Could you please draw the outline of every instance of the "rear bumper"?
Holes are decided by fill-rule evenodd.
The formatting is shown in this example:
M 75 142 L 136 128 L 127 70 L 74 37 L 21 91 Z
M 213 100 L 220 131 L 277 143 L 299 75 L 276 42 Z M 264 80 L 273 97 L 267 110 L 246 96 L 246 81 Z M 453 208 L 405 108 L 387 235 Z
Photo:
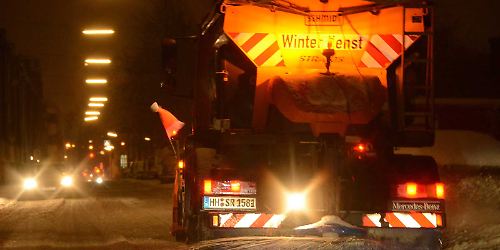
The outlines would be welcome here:
M 296 227 L 314 223 L 320 221 L 323 216 L 319 215 L 314 216 L 305 214 L 276 214 L 252 212 L 206 212 L 205 215 L 210 228 L 225 229 L 231 228 L 236 229 L 288 229 L 292 230 Z M 441 229 L 445 227 L 445 213 L 415 212 L 396 212 L 374 213 L 350 212 L 340 215 L 341 220 L 354 227 L 365 228 L 412 229 Z
M 379 228 L 385 227 L 394 228 L 429 228 L 427 229 L 444 228 L 444 214 L 438 213 L 412 212 L 390 212 L 386 213 L 382 213 L 362 214 L 362 227 Z
M 286 215 L 282 214 L 251 213 L 210 213 L 208 214 L 211 224 L 210 222 L 211 227 L 216 228 L 264 228 L 266 229 L 279 228 L 283 222 L 286 218 Z
M 410 211 L 406 212 L 396 211 L 398 212 L 391 211 L 386 212 L 375 213 L 371 212 L 345 212 L 340 216 L 347 222 L 358 227 L 369 228 L 386 228 L 393 229 L 397 228 L 404 229 L 441 229 L 445 227 L 446 223 L 446 217 L 444 212 L 440 212 Z

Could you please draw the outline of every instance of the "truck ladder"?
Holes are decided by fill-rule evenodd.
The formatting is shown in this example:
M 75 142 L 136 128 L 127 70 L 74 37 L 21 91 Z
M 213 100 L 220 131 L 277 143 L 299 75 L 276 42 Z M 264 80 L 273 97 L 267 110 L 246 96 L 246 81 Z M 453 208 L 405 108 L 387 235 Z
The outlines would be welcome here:
M 403 6 L 403 24 L 402 31 L 403 47 L 408 36 L 419 36 L 419 39 L 424 39 L 427 46 L 426 55 L 416 58 L 405 53 L 405 49 L 402 49 L 400 69 L 401 74 L 400 83 L 398 89 L 398 128 L 399 134 L 403 134 L 404 137 L 409 134 L 433 134 L 435 129 L 434 114 L 434 102 L 433 71 L 433 12 L 429 5 L 421 6 L 428 11 L 428 21 L 423 18 L 424 26 L 424 31 L 420 32 L 408 31 L 406 23 L 406 9 L 409 7 Z M 412 79 L 408 76 L 410 67 L 425 70 L 425 77 L 417 77 Z M 424 25 L 427 21 L 428 25 Z M 417 74 L 420 72 L 412 72 Z

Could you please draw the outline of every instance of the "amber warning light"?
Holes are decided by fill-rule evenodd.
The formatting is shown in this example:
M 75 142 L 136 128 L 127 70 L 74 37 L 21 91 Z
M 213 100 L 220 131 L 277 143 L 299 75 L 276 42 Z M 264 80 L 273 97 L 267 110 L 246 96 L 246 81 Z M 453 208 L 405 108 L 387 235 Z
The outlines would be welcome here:
M 212 194 L 212 181 L 208 179 L 209 180 L 204 180 L 204 194 Z

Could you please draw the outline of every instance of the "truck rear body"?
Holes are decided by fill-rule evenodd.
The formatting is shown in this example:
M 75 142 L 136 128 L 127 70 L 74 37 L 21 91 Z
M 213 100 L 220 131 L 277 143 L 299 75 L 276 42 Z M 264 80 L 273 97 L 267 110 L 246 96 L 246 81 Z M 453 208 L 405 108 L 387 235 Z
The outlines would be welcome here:
M 444 188 L 439 179 L 436 164 L 432 158 L 392 154 L 395 146 L 430 146 L 433 142 L 432 85 L 431 7 L 423 4 L 375 4 L 369 1 L 348 0 L 336 1 L 226 1 L 220 3 L 202 27 L 202 35 L 196 40 L 198 55 L 191 71 L 177 66 L 179 72 L 184 72 L 185 79 L 196 78 L 191 84 L 193 96 L 193 132 L 184 140 L 180 166 L 177 171 L 174 213 L 174 231 L 192 232 L 193 227 L 203 235 L 220 230 L 233 233 L 240 229 L 261 229 L 268 233 L 275 229 L 292 229 L 315 222 L 328 215 L 335 215 L 354 226 L 368 228 L 401 228 L 438 229 L 444 227 Z

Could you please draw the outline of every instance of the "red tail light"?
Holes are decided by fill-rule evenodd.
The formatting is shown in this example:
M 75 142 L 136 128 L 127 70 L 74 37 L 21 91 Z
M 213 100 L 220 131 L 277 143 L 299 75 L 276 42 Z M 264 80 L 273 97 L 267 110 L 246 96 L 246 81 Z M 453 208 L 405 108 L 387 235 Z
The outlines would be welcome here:
M 235 180 L 227 180 L 221 181 L 217 180 L 205 179 L 203 183 L 203 194 L 224 195 L 228 194 L 231 195 L 251 195 L 256 194 L 256 183 L 254 182 Z
M 231 188 L 231 192 L 239 193 L 241 189 L 241 185 L 239 181 L 232 181 L 230 182 Z
M 362 143 L 355 145 L 353 149 L 355 151 L 359 153 L 365 153 L 367 150 L 367 145 Z
M 444 184 L 442 183 L 436 183 L 435 187 L 436 197 L 436 198 L 440 199 L 444 199 Z
M 409 182 L 404 184 L 398 185 L 397 190 L 397 197 L 409 198 L 413 199 L 414 198 L 431 198 L 444 199 L 444 184 L 440 183 L 428 184 L 422 184 L 411 182 Z
M 416 183 L 407 183 L 406 186 L 406 195 L 409 197 L 416 197 L 418 193 L 417 191 L 417 187 L 418 187 Z
M 212 194 L 212 181 L 208 179 L 206 180 L 204 180 L 204 194 Z

